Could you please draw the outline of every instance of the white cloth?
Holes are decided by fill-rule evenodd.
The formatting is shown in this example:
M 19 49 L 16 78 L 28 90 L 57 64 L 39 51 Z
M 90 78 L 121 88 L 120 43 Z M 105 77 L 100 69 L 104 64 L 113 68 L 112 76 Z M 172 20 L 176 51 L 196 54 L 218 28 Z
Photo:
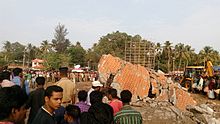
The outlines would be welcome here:
M 200 78 L 199 83 L 197 87 L 197 89 L 201 91 L 203 87 L 203 78 Z
M 5 80 L 2 81 L 1 86 L 2 87 L 10 87 L 15 85 L 16 84 L 10 81 L 5 79 Z
M 89 105 L 91 105 L 90 100 L 90 95 L 93 90 L 94 92 L 94 89 L 92 88 L 88 91 L 87 95 L 88 93 L 87 97 L 87 101 L 85 102 Z

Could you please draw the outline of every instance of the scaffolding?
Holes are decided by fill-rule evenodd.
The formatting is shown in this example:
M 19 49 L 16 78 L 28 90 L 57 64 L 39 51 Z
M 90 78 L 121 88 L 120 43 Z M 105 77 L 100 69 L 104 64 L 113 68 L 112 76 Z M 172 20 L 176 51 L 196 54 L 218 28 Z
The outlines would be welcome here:
M 140 64 L 140 65 L 145 67 L 148 68 L 154 69 L 155 63 L 155 53 L 154 44 L 152 42 L 144 40 L 140 41 L 127 41 L 125 44 L 125 58 L 124 56 L 125 61 L 131 62 L 133 64 Z

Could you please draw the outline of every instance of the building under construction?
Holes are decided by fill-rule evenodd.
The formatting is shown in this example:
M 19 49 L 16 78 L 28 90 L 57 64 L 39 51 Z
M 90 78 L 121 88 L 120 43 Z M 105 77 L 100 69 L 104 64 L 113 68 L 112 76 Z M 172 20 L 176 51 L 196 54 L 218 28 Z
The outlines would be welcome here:
M 144 40 L 139 40 L 141 41 L 129 41 L 125 43 L 125 59 L 124 57 L 125 61 L 126 61 L 130 62 L 134 64 L 139 64 L 145 67 L 153 69 L 155 65 L 155 53 L 154 44 L 152 42 Z

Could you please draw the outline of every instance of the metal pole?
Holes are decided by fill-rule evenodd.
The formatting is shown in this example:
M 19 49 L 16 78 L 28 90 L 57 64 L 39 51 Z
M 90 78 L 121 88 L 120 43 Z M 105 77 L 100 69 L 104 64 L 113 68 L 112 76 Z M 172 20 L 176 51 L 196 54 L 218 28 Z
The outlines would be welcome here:
M 23 69 L 25 65 L 25 59 L 26 55 L 25 54 L 26 48 L 25 46 L 23 53 Z

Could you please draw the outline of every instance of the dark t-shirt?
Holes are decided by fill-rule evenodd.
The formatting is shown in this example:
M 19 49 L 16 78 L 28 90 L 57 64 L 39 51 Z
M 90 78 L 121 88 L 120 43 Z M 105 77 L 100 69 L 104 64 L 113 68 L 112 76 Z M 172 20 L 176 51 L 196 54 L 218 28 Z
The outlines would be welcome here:
M 44 110 L 45 109 L 40 108 L 38 111 L 38 112 L 32 123 L 33 124 L 56 124 L 55 118 L 49 114 L 49 113 Z
M 31 107 L 30 113 L 29 115 L 28 124 L 32 124 L 31 123 L 36 115 L 38 111 L 41 107 L 42 106 L 44 105 L 44 92 L 45 92 L 44 88 L 38 88 L 40 89 L 36 89 L 36 90 L 31 92 L 29 96 L 28 103 L 27 102 L 28 107 Z

